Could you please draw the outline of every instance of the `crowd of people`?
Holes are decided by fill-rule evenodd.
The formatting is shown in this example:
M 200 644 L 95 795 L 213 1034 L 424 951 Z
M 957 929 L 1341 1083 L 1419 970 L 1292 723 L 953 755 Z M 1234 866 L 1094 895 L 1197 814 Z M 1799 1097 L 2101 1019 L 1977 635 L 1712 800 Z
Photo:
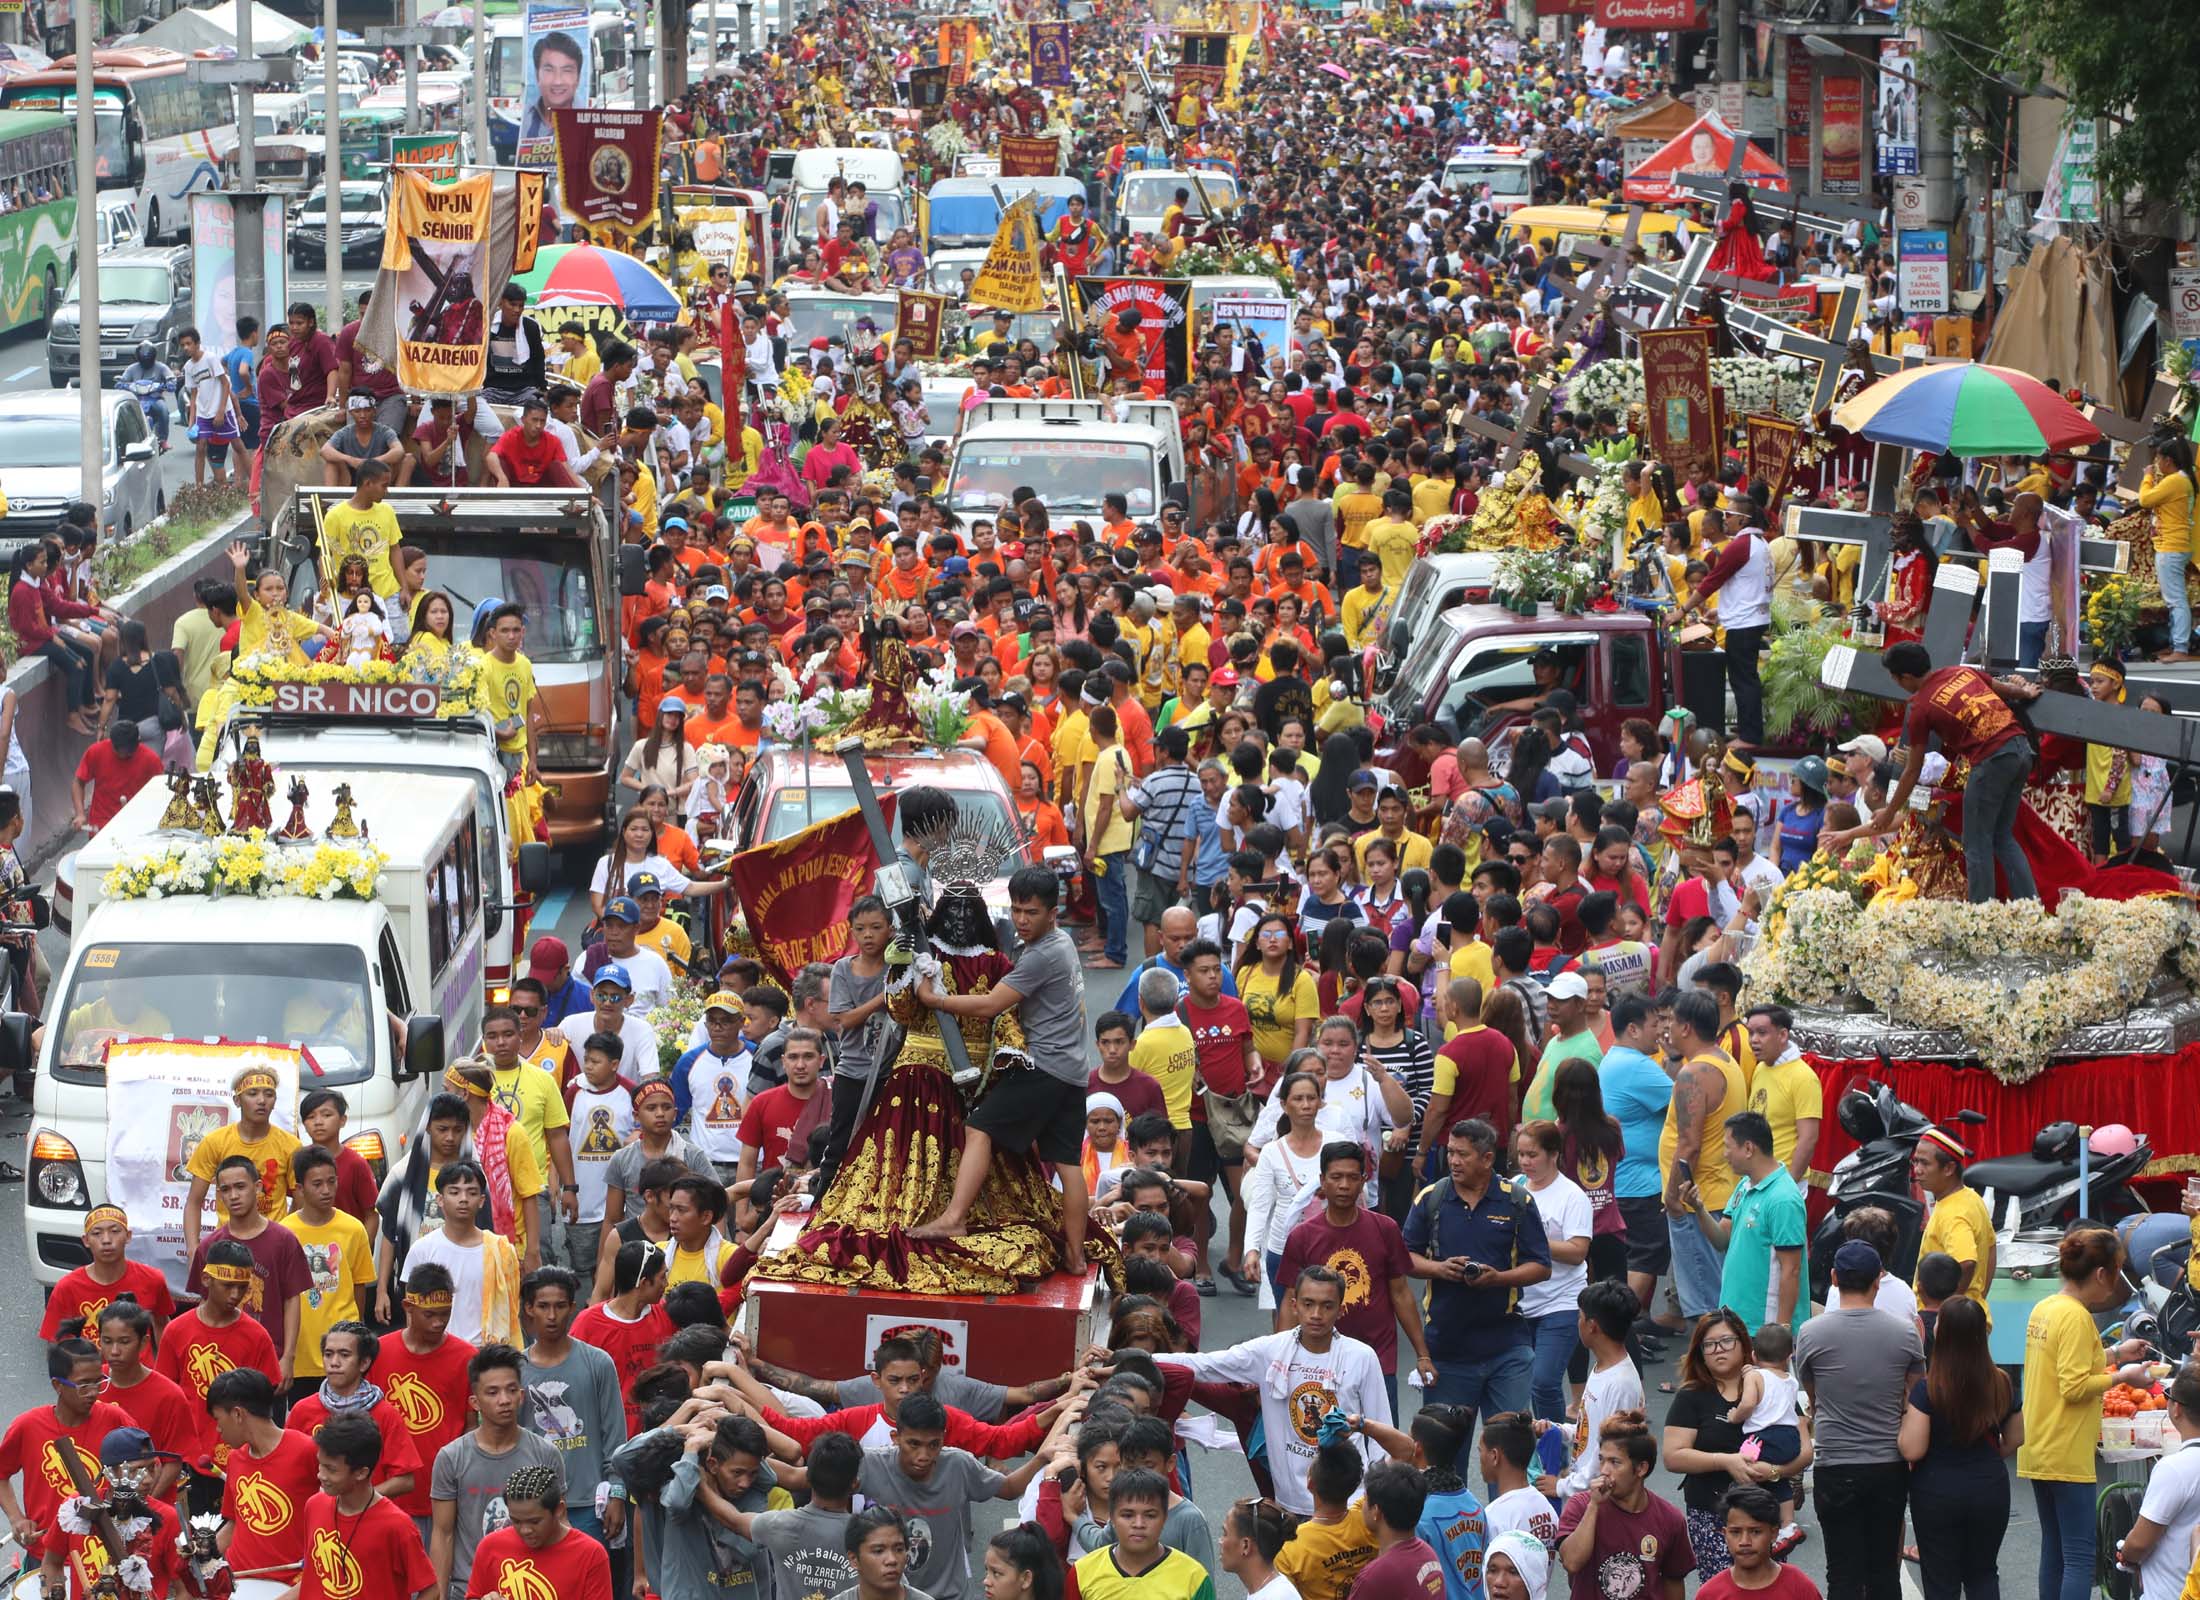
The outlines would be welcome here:
M 314 1600 L 589 1600 L 747 1591 L 784 1600 L 1209 1600 L 1221 1572 L 1264 1600 L 1610 1600 L 1819 1590 L 1788 1557 L 1815 1538 L 1833 1600 L 1893 1600 L 1910 1553 L 1929 1600 L 1992 1600 L 2015 1468 L 2035 1495 L 2043 1600 L 2091 1591 L 2099 1396 L 2146 1352 L 2102 1349 L 2089 1314 L 2120 1302 L 2116 1235 L 2074 1228 L 2014 1386 L 1987 1347 L 1995 1238 L 1952 1137 L 1921 1141 L 1914 1174 L 1933 1204 L 1910 1279 L 1887 1211 L 1853 1211 L 1814 1304 L 1805 1201 L 1826 1107 L 1783 1008 L 1745 995 L 1740 963 L 1779 884 L 1822 850 L 1893 829 L 1933 733 L 1974 772 L 1968 892 L 2007 855 L 2002 797 L 2041 777 L 2011 690 L 1962 679 L 1972 717 L 1913 721 L 1760 777 L 1756 650 L 1782 587 L 1917 632 L 1938 532 L 1926 500 L 1901 528 L 1888 596 L 1856 595 L 1854 559 L 1767 538 L 1762 484 L 1632 462 L 1629 532 L 1662 545 L 1675 600 L 1724 627 L 1739 725 L 1631 722 L 1601 761 L 1564 660 L 1541 658 L 1508 750 L 1449 723 L 1374 727 L 1363 660 L 1436 518 L 1475 512 L 1501 450 L 1462 419 L 1511 426 L 1561 363 L 1618 353 L 1607 313 L 1559 341 L 1571 271 L 1436 179 L 1459 144 L 1533 148 L 1537 199 L 1600 200 L 1622 177 L 1607 108 L 1657 70 L 1441 12 L 1351 27 L 1355 70 L 1323 74 L 1333 31 L 1285 16 L 1242 92 L 1180 135 L 1234 166 L 1245 200 L 1227 223 L 1172 206 L 1155 234 L 1107 233 L 1076 209 L 1048 247 L 1085 270 L 1169 268 L 1191 249 L 1250 251 L 1295 300 L 1285 349 L 1207 332 L 1176 391 L 1191 503 L 1066 524 L 1028 490 L 989 516 L 955 516 L 922 428 L 863 429 L 868 371 L 898 395 L 920 369 L 877 327 L 801 344 L 779 289 L 694 260 L 692 319 L 627 341 L 541 326 L 516 288 L 498 299 L 485 404 L 425 401 L 304 303 L 220 369 L 197 367 L 187 414 L 218 477 L 235 429 L 257 487 L 275 428 L 336 407 L 318 462 L 350 494 L 321 532 L 327 587 L 303 608 L 239 546 L 161 655 L 90 584 L 91 508 L 14 559 L 9 624 L 69 685 L 80 825 L 96 830 L 162 769 L 206 764 L 235 658 L 398 659 L 432 677 L 462 642 L 483 652 L 508 774 L 530 781 L 543 720 L 517 605 L 457 606 L 385 502 L 391 484 L 577 485 L 617 473 L 621 539 L 643 548 L 648 585 L 621 605 L 624 682 L 642 732 L 617 766 L 618 824 L 590 880 L 593 935 L 578 953 L 546 934 L 381 1179 L 346 1142 L 343 1094 L 307 1092 L 296 1137 L 275 1124 L 272 1075 L 239 1073 L 234 1118 L 191 1151 L 185 1296 L 131 1256 L 128 1218 L 101 1205 L 41 1322 L 52 1392 L 0 1435 L 0 1511 L 52 1597 L 100 1558 L 148 1600 L 227 1568 Z M 677 914 L 731 895 L 706 861 L 785 695 L 882 684 L 944 668 L 1035 846 L 1070 846 L 1075 878 L 1030 865 L 1010 881 L 1019 951 L 944 946 L 984 971 L 899 978 L 887 907 L 856 901 L 850 951 L 779 986 Z M 936 1330 L 887 1336 L 858 1376 L 764 1360 L 732 1326 L 787 1216 L 852 1217 L 881 1170 L 871 1090 L 957 1018 L 1014 1017 L 1033 1071 L 979 1098 L 896 1249 L 954 1252 L 1006 1184 L 1031 1183 L 1062 1265 L 1106 1267 L 1104 1330 L 1045 1381 L 1001 1387 L 950 1365 Z M 669 108 L 692 171 L 715 180 L 903 97 L 927 47 L 880 7 L 840 6 Z M 1052 100 L 976 73 L 943 108 L 970 141 L 1067 121 L 1070 169 L 1104 186 L 1149 142 L 1117 109 L 1136 11 L 1103 0 L 1080 81 Z M 2152 831 L 2167 772 L 2041 741 L 2097 857 Z M 909 281 L 924 257 L 845 187 L 790 259 L 793 282 Z M 2159 1468 L 2123 1554 L 2147 1600 L 2184 1592 L 2200 1507 L 2182 1452 Z M 967 319 L 964 398 L 1065 393 L 1074 338 L 1047 350 Z M 2055 459 L 1948 520 L 2038 559 L 2038 506 L 2083 489 Z M 1853 270 L 1879 295 L 1891 265 L 1866 231 L 1771 236 L 1765 271 Z M 2194 487 L 2190 449 L 2166 448 L 2143 489 L 2167 586 Z M 1640 447 L 1611 413 L 1557 411 L 1539 450 L 1631 461 Z M 1242 1449 L 1258 1494 L 1218 1505 L 1194 1441 Z M 1224 1345 L 1202 1325 L 1225 1293 L 1272 1314 L 1272 1332 Z M 748 387 L 714 397 L 694 356 L 734 326 Z M 2181 1371 L 2167 1397 L 2181 1439 L 2200 1433 L 2200 1375 Z M 683 1041 L 667 1004 L 697 967 L 715 983 Z M 1103 335 L 1095 360 L 1117 394 L 1143 387 Z M 920 790 L 901 797 L 919 879 L 917 817 L 953 802 Z M 1916 337 L 1882 310 L 1865 349 Z

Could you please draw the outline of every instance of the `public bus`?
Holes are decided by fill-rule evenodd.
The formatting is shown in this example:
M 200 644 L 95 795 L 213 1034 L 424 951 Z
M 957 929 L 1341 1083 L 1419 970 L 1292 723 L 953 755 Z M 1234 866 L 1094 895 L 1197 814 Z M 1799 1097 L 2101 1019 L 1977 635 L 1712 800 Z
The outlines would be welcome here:
M 0 232 L 0 332 L 44 321 L 72 276 L 75 261 L 76 213 L 73 131 L 65 117 L 37 111 L 0 111 Z
M 170 50 L 148 47 L 94 52 L 95 168 L 99 190 L 132 190 L 137 196 L 141 236 L 151 242 L 188 236 L 190 193 L 216 187 L 239 142 L 234 94 L 229 87 L 190 81 L 191 57 Z M 76 70 L 73 56 L 56 61 L 51 68 L 0 81 L 0 108 L 45 110 L 74 116 Z
M 525 22 L 523 15 L 491 16 L 487 83 L 490 139 L 496 161 L 511 162 L 516 150 L 524 84 Z M 630 106 L 633 101 L 633 70 L 629 26 L 622 11 L 593 10 L 589 25 L 591 56 L 588 84 L 589 104 L 596 106 Z

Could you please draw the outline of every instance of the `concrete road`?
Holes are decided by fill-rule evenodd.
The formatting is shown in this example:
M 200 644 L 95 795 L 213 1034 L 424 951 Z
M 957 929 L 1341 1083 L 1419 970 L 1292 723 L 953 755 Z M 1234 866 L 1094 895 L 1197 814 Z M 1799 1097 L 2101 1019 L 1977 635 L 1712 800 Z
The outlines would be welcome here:
M 43 1353 L 34 1335 L 41 1302 L 28 1289 L 9 1299 L 0 1338 L 0 1394 L 14 1395 L 16 1407 L 45 1392 Z M 1193 1449 L 1191 1463 L 1192 1484 L 1186 1490 L 1217 1524 L 1228 1506 L 1255 1491 L 1242 1455 Z M 1218 1296 L 1204 1301 L 1201 1349 L 1219 1349 L 1270 1331 L 1269 1315 L 1218 1279 Z M 547 897 L 537 927 L 560 934 L 577 951 L 589 919 L 585 862 L 570 854 L 561 859 L 560 886 Z M 2011 1522 L 2000 1563 L 2012 1587 L 2029 1592 L 2038 1553 L 2038 1530 L 2031 1494 L 2017 1484 Z M 0 1186 L 0 1282 L 31 1283 L 21 1217 L 23 1188 L 19 1181 Z M 0 1151 L 20 1170 L 24 1165 L 29 1114 L 17 1101 L 0 1094 Z M 1682 1340 L 1669 1340 L 1670 1357 L 1643 1373 L 1653 1426 L 1661 1428 L 1671 1400 L 1657 1386 L 1674 1381 Z M 1792 1560 L 1823 1589 L 1826 1554 L 1814 1515 L 1806 1508 L 1802 1523 L 1811 1535 Z M 1088 973 L 1087 1014 L 1098 1016 L 1122 986 L 1121 972 Z M 1679 1485 L 1674 1475 L 1660 1471 L 1652 1479 L 1653 1489 L 1679 1503 Z M 1903 1583 L 1906 1600 L 1922 1600 L 1915 1566 L 1904 1566 Z M 1243 1590 L 1223 1573 L 1215 1574 L 1221 1600 L 1239 1600 Z M 62 941 L 49 933 L 48 955 L 57 967 L 65 953 Z M 1417 1404 L 1417 1392 L 1403 1385 L 1400 1402 L 1409 1417 Z M 979 1537 L 989 1537 L 995 1526 L 990 1514 L 980 1517 Z

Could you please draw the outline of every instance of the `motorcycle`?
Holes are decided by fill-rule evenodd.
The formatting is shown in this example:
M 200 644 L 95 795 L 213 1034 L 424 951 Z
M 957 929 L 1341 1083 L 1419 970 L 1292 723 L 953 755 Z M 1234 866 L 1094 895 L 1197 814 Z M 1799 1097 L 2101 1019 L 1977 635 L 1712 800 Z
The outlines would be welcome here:
M 1918 1141 L 1936 1124 L 1917 1109 L 1900 1100 L 1886 1082 L 1874 1079 L 1843 1092 L 1836 1105 L 1836 1120 L 1857 1146 L 1834 1165 L 1827 1190 L 1831 1206 L 1810 1242 L 1809 1255 L 1812 1297 L 1823 1304 L 1830 1294 L 1832 1265 L 1848 1215 L 1870 1205 L 1894 1214 L 1902 1240 L 1894 1258 L 1885 1263 L 1886 1270 L 1906 1279 L 1912 1275 L 1925 1212 L 1912 1187 L 1911 1159 Z M 1953 1135 L 1959 1126 L 1985 1123 L 1985 1115 L 1966 1109 L 1942 1127 Z

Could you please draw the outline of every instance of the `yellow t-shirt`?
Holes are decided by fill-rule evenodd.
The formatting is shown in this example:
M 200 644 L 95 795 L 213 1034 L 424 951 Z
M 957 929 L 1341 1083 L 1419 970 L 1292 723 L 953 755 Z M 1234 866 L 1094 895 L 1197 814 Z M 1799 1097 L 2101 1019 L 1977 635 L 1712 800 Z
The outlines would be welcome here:
M 522 1063 L 508 1070 L 497 1071 L 491 1098 L 517 1121 L 523 1132 L 539 1173 L 552 1171 L 547 1148 L 546 1132 L 569 1127 L 570 1118 L 556 1078 L 541 1068 Z
M 1189 630 L 1179 632 L 1177 636 L 1177 652 L 1179 672 L 1193 665 L 1207 666 L 1212 639 L 1210 631 L 1203 625 L 1195 623 Z
M 1981 1195 L 1966 1186 L 1960 1186 L 1949 1195 L 1934 1202 L 1920 1238 L 1919 1255 L 1943 1252 L 1958 1262 L 1973 1261 L 1974 1269 L 1964 1294 L 1986 1307 L 1996 1259 L 1996 1237 Z
M 1475 978 L 1481 985 L 1486 999 L 1494 984 L 1494 969 L 1489 947 L 1479 940 L 1471 939 L 1462 944 L 1451 946 L 1447 972 L 1450 978 Z
M 377 596 L 385 598 L 397 594 L 399 585 L 390 562 L 390 553 L 402 540 L 395 510 L 386 500 L 364 509 L 345 501 L 330 508 L 323 517 L 325 547 L 329 558 L 339 566 L 347 556 L 363 556 L 367 562 L 370 585 Z M 332 580 L 336 573 L 332 571 L 324 575 Z
M 479 672 L 484 699 L 497 722 L 500 751 L 519 753 L 528 749 L 528 709 L 537 692 L 531 663 L 523 652 L 516 653 L 510 664 L 499 661 L 493 652 L 483 652 L 480 657 Z
M 1706 1211 L 1723 1210 L 1737 1180 L 1725 1159 L 1722 1132 L 1728 1118 L 1746 1109 L 1748 1088 L 1738 1063 L 1722 1051 L 1712 1050 L 1691 1058 L 1688 1064 L 1707 1061 L 1718 1067 L 1725 1082 L 1720 1105 L 1704 1122 L 1704 1131 L 1693 1166 L 1694 1180 Z M 1659 1147 L 1660 1179 L 1669 1179 L 1679 1138 L 1675 1118 L 1678 1096 L 1669 1108 Z
M 258 1170 L 261 1193 L 259 1211 L 272 1220 L 284 1215 L 293 1181 L 292 1160 L 301 1142 L 281 1127 L 271 1125 L 265 1135 L 256 1141 L 245 1142 L 236 1123 L 227 1123 L 204 1136 L 194 1148 L 186 1164 L 190 1176 L 206 1181 L 210 1189 L 221 1161 L 240 1155 L 250 1159 Z
M 1434 846 L 1428 837 L 1408 830 L 1400 839 L 1390 840 L 1378 830 L 1362 835 L 1353 845 L 1362 881 L 1367 880 L 1366 858 L 1368 846 L 1377 838 L 1383 838 L 1399 851 L 1399 872 L 1418 868 L 1427 869 Z
M 1339 526 L 1338 541 L 1341 546 L 1357 549 L 1366 547 L 1367 526 L 1382 514 L 1382 503 L 1378 492 L 1355 492 L 1341 495 L 1334 504 Z
M 1413 514 L 1417 523 L 1423 526 L 1434 517 L 1448 514 L 1456 485 L 1451 481 L 1425 477 L 1413 486 Z
M 1773 1132 L 1775 1159 L 1785 1166 L 1795 1147 L 1798 1135 L 1797 1124 L 1800 1119 L 1823 1119 L 1823 1090 L 1817 1074 L 1805 1060 L 1799 1057 L 1788 1062 L 1760 1064 L 1750 1084 L 1749 1109 L 1765 1116 Z
M 1180 1021 L 1165 1025 L 1148 1025 L 1140 1032 L 1129 1057 L 1130 1066 L 1153 1077 L 1160 1086 L 1172 1127 L 1182 1132 L 1191 1129 L 1191 1109 L 1197 1058 L 1193 1035 Z
M 688 934 L 676 923 L 667 918 L 661 917 L 654 927 L 637 931 L 636 937 L 639 944 L 656 951 L 667 959 L 668 964 L 685 963 L 691 956 L 692 942 Z
M 654 472 L 647 464 L 638 467 L 631 508 L 640 516 L 645 543 L 655 542 L 658 534 L 658 491 Z
M 1344 1600 L 1359 1573 L 1377 1554 L 1376 1538 L 1365 1522 L 1360 1503 L 1355 1503 L 1337 1523 L 1303 1522 L 1279 1552 L 1273 1565 L 1278 1576 L 1288 1578 L 1302 1600 Z
M 2101 1398 L 2113 1383 L 2093 1317 L 2080 1302 L 2065 1292 L 2048 1295 L 2032 1309 L 2026 1331 L 2026 1352 L 2022 1383 L 2024 1439 L 2018 1453 L 2018 1476 L 2029 1479 L 2092 1484 L 2096 1481 L 2095 1451 L 2101 1435 Z
M 1133 819 L 1124 815 L 1119 795 L 1133 782 L 1129 757 L 1119 744 L 1100 752 L 1093 763 L 1082 806 L 1088 830 L 1099 816 L 1102 799 L 1113 800 L 1105 828 L 1092 842 L 1092 855 L 1103 857 L 1129 851 L 1135 832 Z
M 601 370 L 601 361 L 593 346 L 584 342 L 584 348 L 579 352 L 568 357 L 564 365 L 558 369 L 558 376 L 577 387 L 584 388 Z
M 1087 741 L 1088 715 L 1081 708 L 1065 711 L 1049 739 L 1049 754 L 1060 786 L 1059 793 L 1064 801 L 1079 800 L 1080 796 L 1070 785 L 1080 749 Z
M 1074 1565 L 1081 1600 L 1210 1600 L 1214 1592 L 1213 1579 L 1199 1561 L 1174 1548 L 1164 1548 L 1159 1563 L 1136 1577 L 1122 1572 L 1116 1547 L 1112 1542 L 1082 1556 Z
M 1287 1060 L 1293 1048 L 1296 1024 L 1301 1016 L 1318 1020 L 1320 1011 L 1319 991 L 1314 976 L 1301 965 L 1288 993 L 1281 992 L 1278 980 L 1255 963 L 1238 972 L 1237 985 L 1250 1019 L 1255 1047 L 1265 1064 L 1280 1066 Z
M 312 618 L 294 610 L 285 610 L 273 616 L 248 593 L 240 593 L 240 631 L 237 658 L 241 659 L 271 648 L 297 664 L 306 660 L 300 641 L 314 637 L 318 628 Z
M 690 1281 L 705 1282 L 714 1289 L 720 1286 L 722 1269 L 734 1246 L 722 1239 L 716 1239 L 715 1245 L 707 1244 L 703 1250 L 689 1251 L 673 1244 L 668 1265 L 668 1288 Z
M 279 1223 L 297 1236 L 305 1256 L 312 1284 L 301 1297 L 295 1369 L 299 1376 L 323 1375 L 321 1337 L 336 1323 L 360 1319 L 359 1292 L 376 1281 L 373 1259 L 363 1224 L 340 1209 L 322 1226 L 311 1225 L 299 1212 L 283 1216 Z
M 523 1256 L 526 1248 L 526 1222 L 522 1204 L 526 1199 L 543 1195 L 548 1185 L 526 1138 L 508 1139 L 506 1143 L 506 1172 L 513 1191 L 514 1221 L 511 1243 L 515 1252 Z M 443 1220 L 435 1184 L 440 1165 L 432 1165 L 428 1175 L 426 1200 L 420 1234 L 440 1230 Z M 485 1208 L 481 1214 L 484 1219 L 492 1218 L 493 1213 Z
M 1371 626 L 1380 609 L 1396 591 L 1386 582 L 1383 588 L 1371 592 L 1363 584 L 1357 584 L 1344 593 L 1339 606 L 1340 626 L 1350 647 L 1355 651 L 1365 648 Z
M 1419 531 L 1412 522 L 1386 516 L 1371 521 L 1364 530 L 1365 547 L 1381 558 L 1383 580 L 1386 587 L 1395 588 L 1403 583 L 1418 555 Z

